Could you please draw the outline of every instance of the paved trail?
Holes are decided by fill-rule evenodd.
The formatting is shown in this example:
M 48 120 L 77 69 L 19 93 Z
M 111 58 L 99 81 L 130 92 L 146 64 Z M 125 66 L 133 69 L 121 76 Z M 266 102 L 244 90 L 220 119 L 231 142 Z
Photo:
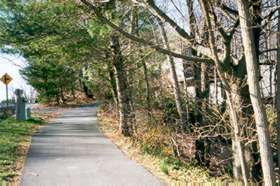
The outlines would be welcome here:
M 25 186 L 110 186 L 153 186 L 164 185 L 160 181 L 141 166 L 130 160 L 105 137 L 99 131 L 97 126 L 96 111 L 96 106 L 82 107 L 66 110 L 65 114 L 53 121 L 51 124 L 44 128 L 32 138 L 32 143 L 29 151 L 22 178 L 22 185 Z

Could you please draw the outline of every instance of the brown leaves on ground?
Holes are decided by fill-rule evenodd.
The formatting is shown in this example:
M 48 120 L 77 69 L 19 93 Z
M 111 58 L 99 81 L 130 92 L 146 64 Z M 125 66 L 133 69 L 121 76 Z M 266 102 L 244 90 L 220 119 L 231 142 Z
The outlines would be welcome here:
M 52 120 L 52 119 L 57 117 L 63 113 L 63 109 L 61 107 L 57 106 L 53 106 L 41 104 L 39 104 L 32 108 L 32 117 L 39 118 L 46 122 L 48 122 Z
M 114 143 L 116 144 L 118 148 L 124 152 L 127 156 L 137 162 L 143 166 L 149 171 L 166 182 L 170 182 L 172 180 L 162 172 L 159 165 L 161 160 L 150 155 L 145 154 L 145 156 L 143 153 L 140 146 L 131 139 L 123 136 L 118 132 L 118 120 L 116 116 L 113 111 L 107 110 L 105 113 L 104 110 L 99 110 L 97 115 L 98 117 L 99 123 L 99 127 L 104 134 L 106 136 Z
M 171 149 L 171 141 L 170 144 L 167 135 L 172 135 L 171 131 L 161 131 L 156 127 L 146 128 L 138 121 L 137 125 L 142 125 L 137 132 L 137 135 L 133 138 L 129 138 L 125 137 L 118 132 L 118 119 L 115 112 L 113 107 L 108 106 L 100 108 L 98 112 L 99 127 L 106 136 L 111 139 L 112 142 L 116 144 L 118 148 L 122 150 L 129 158 L 139 163 L 149 171 L 156 176 L 160 178 L 169 185 L 186 185 L 186 183 L 198 183 L 216 181 L 216 179 L 210 177 L 205 169 L 203 168 L 193 166 L 181 167 L 179 169 L 175 168 L 170 164 L 168 164 L 168 174 L 162 170 L 162 166 L 165 162 L 166 159 L 160 156 L 155 155 L 147 153 L 143 150 L 143 143 L 141 146 L 141 142 L 154 144 L 156 146 L 162 146 L 163 153 L 169 155 L 173 153 Z M 143 123 L 145 121 L 142 117 Z

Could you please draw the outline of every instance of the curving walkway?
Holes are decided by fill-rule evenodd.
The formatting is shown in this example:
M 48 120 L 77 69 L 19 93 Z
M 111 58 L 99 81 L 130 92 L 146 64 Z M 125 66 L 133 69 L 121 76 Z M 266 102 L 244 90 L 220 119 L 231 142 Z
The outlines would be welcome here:
M 28 154 L 22 177 L 22 186 L 154 186 L 163 185 L 163 183 L 142 167 L 133 161 L 129 159 L 109 140 L 101 134 L 97 126 L 96 110 L 96 106 L 83 107 L 68 109 L 63 115 L 56 119 L 49 125 L 41 129 L 37 134 L 33 136 L 31 147 Z

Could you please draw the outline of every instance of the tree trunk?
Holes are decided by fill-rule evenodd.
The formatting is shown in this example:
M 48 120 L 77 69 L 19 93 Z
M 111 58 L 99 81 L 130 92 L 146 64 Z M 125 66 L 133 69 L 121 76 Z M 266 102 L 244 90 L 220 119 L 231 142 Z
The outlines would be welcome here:
M 112 34 L 111 38 L 111 42 L 112 46 L 114 59 L 113 60 L 113 65 L 115 72 L 116 83 L 117 87 L 119 108 L 119 115 L 120 119 L 119 128 L 120 132 L 125 136 L 131 136 L 133 132 L 133 127 L 132 129 L 134 119 L 133 116 L 132 112 L 133 112 L 130 102 L 128 80 L 127 74 L 125 70 L 124 62 L 120 47 L 119 40 L 118 36 L 116 34 Z
M 238 148 L 236 144 L 236 141 L 234 137 L 232 139 L 232 149 L 233 155 L 232 153 L 233 159 L 233 175 L 234 179 L 238 180 L 239 179 L 242 177 L 241 166 L 239 159 Z
M 195 104 L 194 106 L 195 120 L 197 123 L 201 123 L 202 122 L 202 118 L 200 109 L 202 109 L 202 104 L 201 97 L 202 99 L 201 82 L 201 65 L 196 63 L 193 63 L 193 70 L 194 78 L 195 96 Z
M 60 97 L 62 101 L 63 105 L 64 104 L 66 100 L 64 94 L 63 88 L 61 86 L 60 91 Z
M 195 100 L 194 109 L 195 121 L 198 123 L 202 123 L 202 115 L 200 109 L 202 109 L 202 102 L 204 101 L 201 101 L 202 97 L 202 90 L 204 86 L 205 88 L 205 82 L 203 82 L 204 84 L 200 84 L 203 83 L 201 82 L 202 78 L 204 81 L 205 74 L 203 74 L 203 68 L 205 64 L 198 64 L 191 61 L 191 62 L 193 69 L 194 78 L 195 96 Z M 193 0 L 186 0 L 186 3 L 188 11 L 188 22 L 189 26 L 190 34 L 194 39 L 196 35 L 197 25 L 197 24 L 194 11 L 194 5 Z M 197 55 L 196 51 L 195 51 L 191 48 L 189 48 L 188 51 L 188 56 L 192 56 Z
M 205 63 L 201 63 L 201 76 L 200 74 L 201 78 L 200 77 L 201 81 L 201 94 L 202 104 L 202 108 L 203 108 L 205 112 L 206 110 L 208 105 L 209 95 L 209 90 L 210 90 L 208 78 L 207 72 L 208 68 L 208 65 Z
M 263 104 L 262 104 L 260 88 L 258 80 L 257 59 L 256 50 L 252 31 L 251 27 L 252 25 L 250 22 L 251 16 L 249 12 L 248 0 L 237 0 L 237 3 L 240 21 L 241 33 L 244 50 L 245 54 L 246 64 L 248 79 L 248 83 L 251 101 L 254 112 L 259 144 L 264 182 L 266 186 L 270 186 L 275 185 L 275 179 L 273 162 L 272 157 L 272 153 L 270 143 L 268 127 L 268 123 L 266 113 Z
M 183 68 L 184 82 L 184 91 L 185 97 L 184 97 L 187 102 L 186 108 L 187 114 L 188 112 L 188 108 L 189 96 L 188 91 L 187 89 L 189 85 L 188 78 L 189 78 L 188 75 L 188 70 L 189 64 L 188 64 L 189 62 L 185 60 L 183 60 L 183 66 L 182 64 Z M 181 53 L 184 55 L 189 55 L 189 49 L 185 46 L 182 44 Z
M 115 105 L 117 108 L 118 110 L 118 102 L 119 104 L 118 98 L 118 94 L 116 84 L 116 80 L 114 70 L 111 65 L 108 65 L 107 70 L 108 68 L 109 75 L 109 79 L 111 90 L 113 97 L 113 98 Z
M 140 50 L 140 58 L 142 58 L 142 65 L 144 74 L 144 78 L 146 87 L 146 109 L 148 114 L 148 118 L 151 119 L 152 115 L 151 100 L 150 84 L 148 74 L 148 70 L 147 65 L 144 58 L 143 57 L 143 52 L 141 48 L 141 46 L 139 46 Z M 133 7 L 131 15 L 131 34 L 136 34 L 138 37 L 139 35 L 139 28 L 138 21 L 139 23 L 138 11 L 138 7 Z M 131 43 L 130 44 L 131 46 Z
M 277 31 L 278 29 L 277 42 L 277 56 L 276 73 L 276 102 L 277 120 L 277 139 L 278 163 L 279 175 L 280 173 L 280 33 L 280 10 L 278 10 L 278 26 Z M 280 0 L 278 0 L 278 5 L 280 5 Z
M 244 146 L 242 142 L 241 129 L 240 131 L 241 125 L 242 125 L 246 124 L 243 122 L 242 115 L 242 103 L 240 89 L 240 84 L 237 80 L 236 82 L 232 82 L 231 89 L 231 94 L 227 93 L 228 100 L 228 105 L 230 108 L 230 117 L 233 128 L 234 136 L 232 142 L 233 140 L 233 153 L 234 161 L 233 163 L 234 167 L 233 171 L 234 175 L 234 178 L 238 179 L 242 178 L 246 186 L 249 178 L 248 166 L 245 157 L 245 153 Z
M 215 67 L 213 68 L 214 74 L 214 96 L 213 101 L 215 106 L 218 106 L 218 84 L 217 71 Z
M 143 68 L 144 74 L 144 78 L 146 86 L 146 96 L 147 108 L 149 119 L 151 118 L 152 114 L 151 101 L 151 97 L 150 86 L 148 72 L 147 65 L 145 61 L 142 61 Z
M 180 87 L 176 71 L 176 67 L 175 65 L 174 58 L 170 55 L 168 55 L 169 62 L 170 64 L 172 79 L 174 95 L 175 97 L 176 107 L 180 118 L 180 122 L 178 127 L 180 130 L 184 130 L 188 128 L 187 127 L 186 125 L 188 120 L 188 115 L 186 109 L 183 104 L 183 100 L 182 100 Z M 166 49 L 170 50 L 169 42 L 167 36 L 164 26 L 161 20 L 158 20 L 160 26 L 164 44 Z
M 260 40 L 262 28 L 262 18 L 261 14 L 262 8 L 262 1 L 258 0 L 251 0 L 251 3 L 250 1 L 252 8 L 252 13 L 250 18 L 252 18 L 252 31 L 254 42 L 255 49 L 256 53 L 256 59 L 255 63 L 258 64 L 259 64 L 260 48 Z M 260 80 L 261 80 L 260 67 L 259 65 L 256 66 L 257 70 L 257 79 Z
M 75 88 L 74 86 L 72 87 L 71 88 L 72 99 L 75 100 L 76 99 Z

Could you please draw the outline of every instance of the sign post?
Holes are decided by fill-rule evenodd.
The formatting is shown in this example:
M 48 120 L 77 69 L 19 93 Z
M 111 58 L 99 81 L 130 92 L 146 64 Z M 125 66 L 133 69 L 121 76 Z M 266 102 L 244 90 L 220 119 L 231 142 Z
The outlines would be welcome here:
M 6 86 L 6 103 L 8 109 L 8 97 L 9 99 L 8 94 L 8 84 L 4 85 Z
M 0 81 L 1 81 L 5 84 L 6 88 L 6 103 L 8 109 L 8 97 L 9 99 L 8 94 L 8 84 L 13 80 L 11 76 L 9 74 L 5 73 L 0 79 Z

